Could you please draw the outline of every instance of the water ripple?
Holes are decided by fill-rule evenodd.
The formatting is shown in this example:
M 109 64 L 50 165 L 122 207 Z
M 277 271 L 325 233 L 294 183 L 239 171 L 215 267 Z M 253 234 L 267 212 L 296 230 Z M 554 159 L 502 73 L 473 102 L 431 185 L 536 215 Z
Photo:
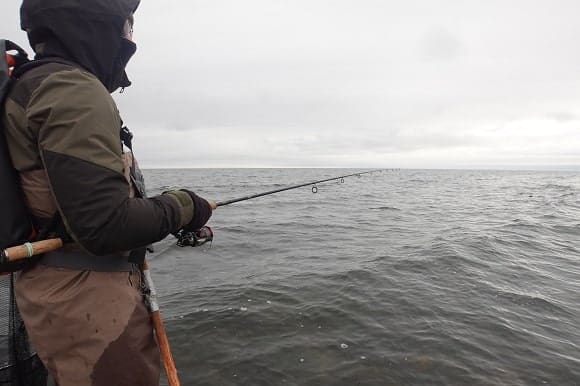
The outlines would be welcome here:
M 580 178 L 577 173 L 479 171 L 405 171 L 368 175 L 340 184 L 324 184 L 315 196 L 306 188 L 228 206 L 217 210 L 210 221 L 217 235 L 211 248 L 178 249 L 169 238 L 161 243 L 150 262 L 161 297 L 161 304 L 182 384 L 209 385 L 529 385 L 580 386 L 580 308 L 577 297 L 580 292 L 580 221 Z M 180 182 L 205 182 L 197 193 L 210 198 L 228 198 L 286 186 L 285 181 L 298 182 L 326 178 L 351 170 L 298 169 L 196 170 L 148 171 L 154 193 Z

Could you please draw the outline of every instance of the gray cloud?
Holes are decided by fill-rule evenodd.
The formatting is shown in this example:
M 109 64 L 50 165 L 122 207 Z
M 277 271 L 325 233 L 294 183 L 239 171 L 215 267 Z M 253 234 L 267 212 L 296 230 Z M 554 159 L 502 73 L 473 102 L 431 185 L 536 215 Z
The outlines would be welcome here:
M 140 50 L 127 68 L 135 85 L 115 97 L 126 122 L 135 131 L 137 152 L 143 166 L 311 166 L 484 167 L 542 165 L 551 167 L 580 165 L 580 45 L 580 25 L 577 21 L 580 5 L 576 0 L 489 0 L 484 2 L 473 0 L 412 0 L 401 2 L 338 0 L 297 1 L 261 0 L 143 1 L 136 16 L 135 37 Z M 18 3 L 5 2 L 0 5 L 3 22 L 0 26 L 0 35 L 24 42 L 24 34 L 18 31 Z
M 444 28 L 438 27 L 440 28 L 432 28 L 427 30 L 424 38 L 423 45 L 424 54 L 427 59 L 446 60 L 452 60 L 465 53 L 465 47 L 459 37 Z
M 549 119 L 553 119 L 553 120 L 564 123 L 570 122 L 577 121 L 579 120 L 579 116 L 573 113 L 564 111 L 559 111 L 557 112 L 553 112 L 546 115 Z

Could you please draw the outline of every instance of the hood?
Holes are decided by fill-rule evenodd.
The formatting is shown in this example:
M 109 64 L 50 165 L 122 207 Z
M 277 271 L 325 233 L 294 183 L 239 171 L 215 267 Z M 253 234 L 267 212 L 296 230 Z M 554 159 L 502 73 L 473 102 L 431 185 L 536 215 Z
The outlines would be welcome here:
M 128 87 L 130 83 L 125 72 L 125 66 L 136 50 L 136 44 L 122 37 L 124 23 L 137 8 L 141 0 L 23 0 L 21 8 L 21 28 L 27 32 L 31 46 L 36 54 L 36 59 L 56 56 L 77 63 L 96 76 L 111 93 L 119 87 Z

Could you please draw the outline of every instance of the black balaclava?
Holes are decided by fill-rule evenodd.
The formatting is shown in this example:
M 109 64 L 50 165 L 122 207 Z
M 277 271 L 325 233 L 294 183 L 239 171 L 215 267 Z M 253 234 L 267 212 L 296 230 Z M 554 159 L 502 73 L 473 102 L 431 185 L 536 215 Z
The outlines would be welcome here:
M 23 0 L 21 8 L 21 28 L 27 31 L 30 43 L 36 54 L 36 59 L 56 57 L 75 62 L 96 76 L 111 93 L 120 87 L 128 87 L 131 83 L 125 74 L 125 67 L 136 50 L 136 45 L 131 41 L 123 37 L 123 27 L 126 21 L 137 8 L 141 0 Z

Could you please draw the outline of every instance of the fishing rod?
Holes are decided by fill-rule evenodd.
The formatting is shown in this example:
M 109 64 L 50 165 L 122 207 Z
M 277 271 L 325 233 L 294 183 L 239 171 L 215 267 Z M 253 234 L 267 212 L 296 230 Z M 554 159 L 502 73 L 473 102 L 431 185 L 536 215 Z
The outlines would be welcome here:
M 317 194 L 318 190 L 316 184 L 337 180 L 343 183 L 345 178 L 355 176 L 359 176 L 376 172 L 381 172 L 386 169 L 377 169 L 375 170 L 367 171 L 338 176 L 304 183 L 268 191 L 245 196 L 224 201 L 216 202 L 216 207 L 224 206 L 239 202 L 248 200 L 298 188 L 312 185 L 312 192 Z M 213 241 L 213 231 L 209 226 L 205 226 L 194 232 L 181 230 L 176 233 L 177 241 L 177 245 L 181 247 L 190 246 L 195 247 Z
M 359 176 L 375 172 L 381 172 L 385 169 L 379 169 L 368 171 L 355 173 L 314 181 L 309 182 L 300 184 L 278 189 L 255 194 L 229 200 L 225 201 L 217 202 L 216 205 L 217 207 L 229 205 L 235 203 L 252 199 L 273 194 L 298 188 L 306 186 L 313 185 L 312 192 L 316 194 L 318 190 L 315 185 L 320 183 L 337 180 L 344 182 L 344 178 L 355 176 Z
M 64 244 L 61 239 L 55 238 L 31 243 L 27 243 L 0 251 L 0 263 L 16 261 L 58 249 Z M 309 182 L 290 186 L 224 201 L 216 202 L 216 207 L 224 206 L 239 202 L 248 200 L 281 192 L 295 189 L 306 186 L 313 185 L 312 193 L 316 193 L 317 189 L 316 184 L 337 180 L 340 180 L 342 184 L 345 178 L 378 172 L 381 172 L 387 169 L 378 169 L 369 171 L 360 172 L 328 178 Z M 183 246 L 198 246 L 213 240 L 213 231 L 209 226 L 205 226 L 194 232 L 189 232 L 179 231 L 176 235 L 178 238 L 178 245 Z

